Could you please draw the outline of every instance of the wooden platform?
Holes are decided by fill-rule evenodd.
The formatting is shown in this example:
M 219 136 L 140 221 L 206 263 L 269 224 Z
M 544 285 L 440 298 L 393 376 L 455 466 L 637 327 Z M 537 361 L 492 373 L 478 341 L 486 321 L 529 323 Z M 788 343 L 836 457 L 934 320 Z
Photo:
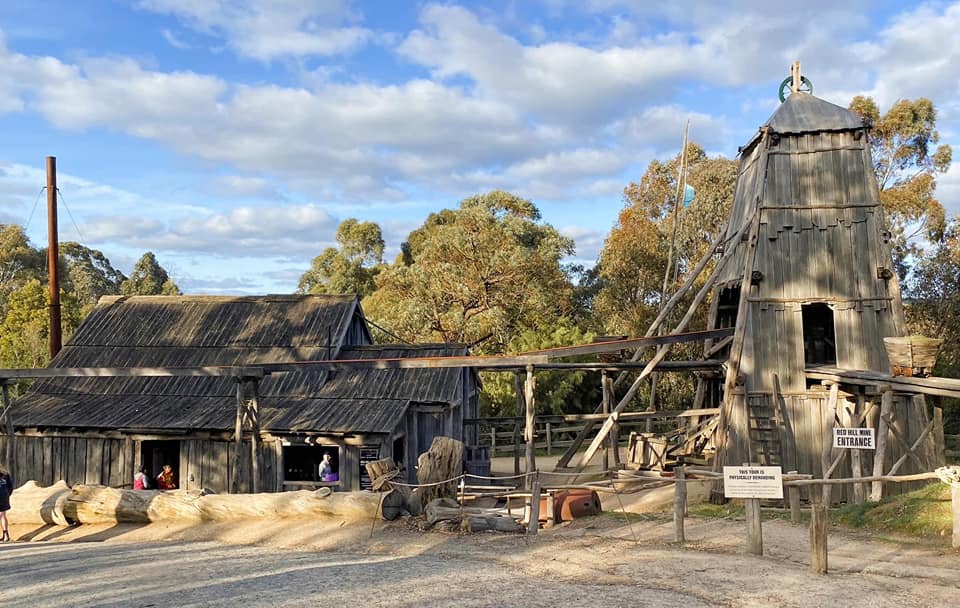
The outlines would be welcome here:
M 905 393 L 920 394 L 944 397 L 960 398 L 960 379 L 936 377 L 929 377 L 925 378 L 898 376 L 870 370 L 852 370 L 829 367 L 811 367 L 805 369 L 806 378 L 810 379 L 834 382 L 843 385 L 850 385 L 871 387 L 879 391 L 881 386 L 889 386 L 892 390 Z

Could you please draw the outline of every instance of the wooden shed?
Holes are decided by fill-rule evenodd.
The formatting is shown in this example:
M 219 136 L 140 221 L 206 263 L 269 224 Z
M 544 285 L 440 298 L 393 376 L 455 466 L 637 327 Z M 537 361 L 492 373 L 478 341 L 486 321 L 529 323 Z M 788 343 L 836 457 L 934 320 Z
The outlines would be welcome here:
M 363 462 L 393 456 L 412 476 L 417 455 L 439 434 L 463 439 L 462 419 L 477 416 L 477 379 L 469 368 L 413 369 L 352 369 L 346 364 L 342 370 L 312 368 L 268 374 L 257 382 L 259 421 L 255 447 L 237 450 L 238 400 L 249 398 L 249 387 L 228 376 L 170 377 L 76 377 L 40 379 L 10 408 L 15 427 L 14 468 L 19 479 L 34 479 L 43 485 L 57 481 L 130 487 L 136 467 L 144 465 L 155 476 L 166 463 L 175 468 L 179 488 L 251 491 L 255 472 L 260 492 L 326 485 L 355 490 L 367 486 Z M 166 296 L 104 297 L 50 366 L 62 368 L 245 366 L 296 362 L 466 355 L 463 345 L 374 345 L 357 298 L 350 296 L 283 296 L 251 297 Z M 325 453 L 330 453 L 339 480 L 322 482 L 317 468 Z M 244 427 L 240 437 L 248 446 L 251 431 Z M 8 438 L 0 438 L 1 453 Z
M 882 338 L 905 335 L 904 314 L 867 137 L 869 126 L 855 113 L 806 93 L 793 92 L 741 150 L 738 179 L 727 233 L 732 236 L 745 227 L 743 237 L 724 243 L 725 264 L 717 277 L 709 320 L 711 328 L 736 327 L 734 335 L 721 344 L 707 346 L 727 357 L 727 374 L 708 383 L 701 399 L 706 406 L 722 406 L 718 458 L 725 464 L 756 462 L 817 475 L 850 476 L 852 467 L 866 474 L 873 470 L 874 452 L 867 450 L 831 450 L 833 426 L 879 428 L 882 383 L 834 389 L 809 376 L 809 369 L 821 367 L 890 373 Z M 942 462 L 923 395 L 886 390 L 895 434 L 886 445 L 886 463 L 895 462 L 917 442 L 900 471 L 929 470 Z

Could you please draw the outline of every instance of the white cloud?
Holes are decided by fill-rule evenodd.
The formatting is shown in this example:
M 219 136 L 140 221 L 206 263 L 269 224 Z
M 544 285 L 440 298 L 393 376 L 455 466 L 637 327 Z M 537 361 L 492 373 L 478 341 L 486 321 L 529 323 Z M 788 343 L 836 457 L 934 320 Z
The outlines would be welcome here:
M 177 37 L 173 32 L 165 28 L 160 31 L 162 36 L 168 44 L 175 48 L 183 50 L 191 48 L 189 44 Z
M 284 196 L 270 181 L 262 177 L 235 175 L 222 175 L 213 178 L 209 191 L 218 196 L 227 197 L 254 198 L 272 200 L 284 200 Z
M 112 243 L 140 249 L 155 249 L 176 252 L 205 252 L 209 254 L 236 258 L 272 256 L 299 257 L 314 254 L 332 241 L 338 220 L 317 204 L 267 207 L 237 207 L 227 212 L 175 217 L 165 221 L 154 220 L 133 216 L 91 216 L 84 227 L 85 234 L 91 243 Z
M 221 38 L 239 55 L 265 61 L 286 57 L 327 56 L 348 52 L 361 46 L 371 39 L 372 33 L 365 28 L 343 25 L 354 17 L 344 3 L 336 0 L 220 0 L 214 1 L 180 0 L 141 0 L 139 6 L 146 10 L 175 16 L 186 26 L 200 33 Z
M 955 216 L 960 216 L 960 161 L 954 161 L 947 173 L 940 176 L 937 179 L 936 197 L 946 209 L 948 217 Z M 957 156 L 957 148 L 953 154 Z
M 576 244 L 576 252 L 573 258 L 579 261 L 586 262 L 591 264 L 596 262 L 603 247 L 606 236 L 605 232 L 579 226 L 565 226 L 558 229 L 562 234 L 574 240 Z

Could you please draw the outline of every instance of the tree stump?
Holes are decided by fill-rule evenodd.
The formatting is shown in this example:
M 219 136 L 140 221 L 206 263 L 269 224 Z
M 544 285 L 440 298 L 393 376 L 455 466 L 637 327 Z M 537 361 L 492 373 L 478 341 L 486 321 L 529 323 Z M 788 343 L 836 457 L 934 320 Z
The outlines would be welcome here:
M 438 497 L 456 497 L 457 479 L 461 474 L 463 467 L 464 444 L 458 440 L 447 437 L 438 436 L 433 439 L 429 450 L 419 456 L 417 477 L 419 484 L 432 484 L 447 480 L 453 480 L 447 483 L 419 488 L 421 496 L 421 504 L 425 506 Z

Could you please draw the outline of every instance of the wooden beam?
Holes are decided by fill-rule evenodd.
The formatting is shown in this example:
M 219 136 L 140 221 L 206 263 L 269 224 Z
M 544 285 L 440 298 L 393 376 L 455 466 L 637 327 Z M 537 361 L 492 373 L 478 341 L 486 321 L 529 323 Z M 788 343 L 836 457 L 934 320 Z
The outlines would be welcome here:
M 552 358 L 579 356 L 606 353 L 650 346 L 658 346 L 720 338 L 733 335 L 734 328 L 723 328 L 710 330 L 668 334 L 657 336 L 652 336 L 571 346 L 560 347 L 543 350 L 522 353 L 518 356 L 547 356 Z
M 839 384 L 831 384 L 829 390 L 829 395 L 823 425 L 821 432 L 821 477 L 825 479 L 829 478 L 834 467 L 831 467 L 831 458 L 833 438 L 833 429 L 835 425 L 838 402 L 839 388 Z M 823 502 L 829 505 L 831 501 L 831 496 L 832 488 L 829 486 L 823 486 Z M 846 451 L 841 451 L 841 457 Z

